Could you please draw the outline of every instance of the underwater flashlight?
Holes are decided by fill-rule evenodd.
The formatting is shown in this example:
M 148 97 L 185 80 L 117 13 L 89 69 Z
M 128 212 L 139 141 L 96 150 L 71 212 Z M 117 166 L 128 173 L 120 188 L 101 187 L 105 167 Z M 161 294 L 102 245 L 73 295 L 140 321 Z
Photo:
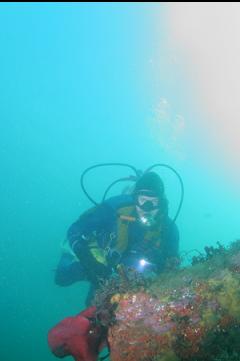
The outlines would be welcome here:
M 145 259 L 140 259 L 138 262 L 137 271 L 143 275 L 145 279 L 146 278 L 151 278 L 155 277 L 156 274 L 155 269 L 155 264 L 150 262 Z
M 146 260 L 142 259 L 139 261 L 140 266 L 144 267 L 144 266 L 148 264 L 148 262 Z
M 138 263 L 138 270 L 139 272 L 143 272 L 146 267 L 146 266 L 151 265 L 151 263 L 144 259 L 140 259 Z

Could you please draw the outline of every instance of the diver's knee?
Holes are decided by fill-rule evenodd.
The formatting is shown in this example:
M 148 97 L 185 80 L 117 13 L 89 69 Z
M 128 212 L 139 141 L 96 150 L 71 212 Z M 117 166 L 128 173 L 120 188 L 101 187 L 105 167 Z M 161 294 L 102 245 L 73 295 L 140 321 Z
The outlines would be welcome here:
M 79 262 L 73 262 L 70 264 L 66 264 L 68 265 L 61 263 L 59 264 L 56 270 L 55 277 L 55 283 L 60 286 L 64 286 L 62 287 L 68 286 L 76 282 L 81 281 L 86 279 L 85 271 Z
M 68 276 L 62 271 L 56 271 L 54 279 L 55 284 L 59 286 L 64 287 L 71 285 L 73 282 L 74 281 L 70 280 Z

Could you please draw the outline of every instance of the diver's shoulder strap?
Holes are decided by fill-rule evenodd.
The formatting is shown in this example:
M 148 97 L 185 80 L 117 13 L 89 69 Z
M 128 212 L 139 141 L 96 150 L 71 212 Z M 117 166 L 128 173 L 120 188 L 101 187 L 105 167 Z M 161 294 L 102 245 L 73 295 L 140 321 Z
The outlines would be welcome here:
M 129 224 L 136 221 L 136 218 L 133 216 L 134 206 L 126 206 L 128 207 L 123 207 L 118 210 L 117 213 L 117 238 L 115 242 L 115 246 L 114 248 L 118 253 L 122 254 L 126 249 L 128 245 L 128 230 Z

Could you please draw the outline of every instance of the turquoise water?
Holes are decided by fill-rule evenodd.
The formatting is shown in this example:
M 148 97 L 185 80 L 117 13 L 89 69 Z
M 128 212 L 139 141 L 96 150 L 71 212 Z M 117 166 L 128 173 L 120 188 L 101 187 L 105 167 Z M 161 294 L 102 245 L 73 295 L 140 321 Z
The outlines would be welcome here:
M 53 283 L 54 270 L 60 254 L 60 247 L 69 226 L 90 203 L 80 190 L 80 175 L 85 168 L 99 162 L 127 162 L 143 170 L 154 163 L 166 163 L 176 168 L 183 178 L 185 189 L 185 197 L 183 209 L 177 221 L 181 236 L 181 250 L 202 249 L 206 244 L 213 245 L 218 241 L 226 244 L 239 237 L 239 190 L 219 161 L 215 160 L 201 135 L 199 115 L 195 108 L 189 84 L 185 82 L 184 73 L 165 58 L 169 52 L 167 46 L 166 7 L 158 4 L 77 3 L 73 4 L 1 3 L 0 8 L 0 141 L 1 177 L 0 189 L 1 209 L 0 225 L 1 229 L 0 252 L 0 303 L 1 321 L 0 359 L 4 361 L 30 360 L 39 361 L 55 360 L 48 349 L 46 341 L 47 330 L 64 317 L 78 312 L 83 306 L 88 284 L 77 284 L 68 288 L 59 288 Z M 107 184 L 120 175 L 129 175 L 128 171 L 114 169 L 106 172 L 98 170 L 88 180 L 88 186 L 94 196 L 99 200 Z M 170 213 L 172 217 L 178 206 L 180 191 L 177 181 L 171 173 L 164 171 L 162 175 L 170 203 Z

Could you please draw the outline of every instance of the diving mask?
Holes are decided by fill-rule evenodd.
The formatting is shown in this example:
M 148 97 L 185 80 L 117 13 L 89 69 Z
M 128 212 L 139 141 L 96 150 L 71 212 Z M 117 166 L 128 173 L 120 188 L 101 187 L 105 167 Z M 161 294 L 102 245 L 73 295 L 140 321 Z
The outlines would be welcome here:
M 144 190 L 144 189 L 140 191 L 139 191 L 135 194 L 135 198 L 136 208 L 139 220 L 142 225 L 150 227 L 153 226 L 156 221 L 156 215 L 158 214 L 160 206 L 160 202 L 159 197 L 156 196 L 156 194 L 149 190 Z
M 136 201 L 137 207 L 141 208 L 143 211 L 148 212 L 155 211 L 153 210 L 159 209 L 159 198 L 155 196 L 152 195 L 141 193 L 136 196 Z

